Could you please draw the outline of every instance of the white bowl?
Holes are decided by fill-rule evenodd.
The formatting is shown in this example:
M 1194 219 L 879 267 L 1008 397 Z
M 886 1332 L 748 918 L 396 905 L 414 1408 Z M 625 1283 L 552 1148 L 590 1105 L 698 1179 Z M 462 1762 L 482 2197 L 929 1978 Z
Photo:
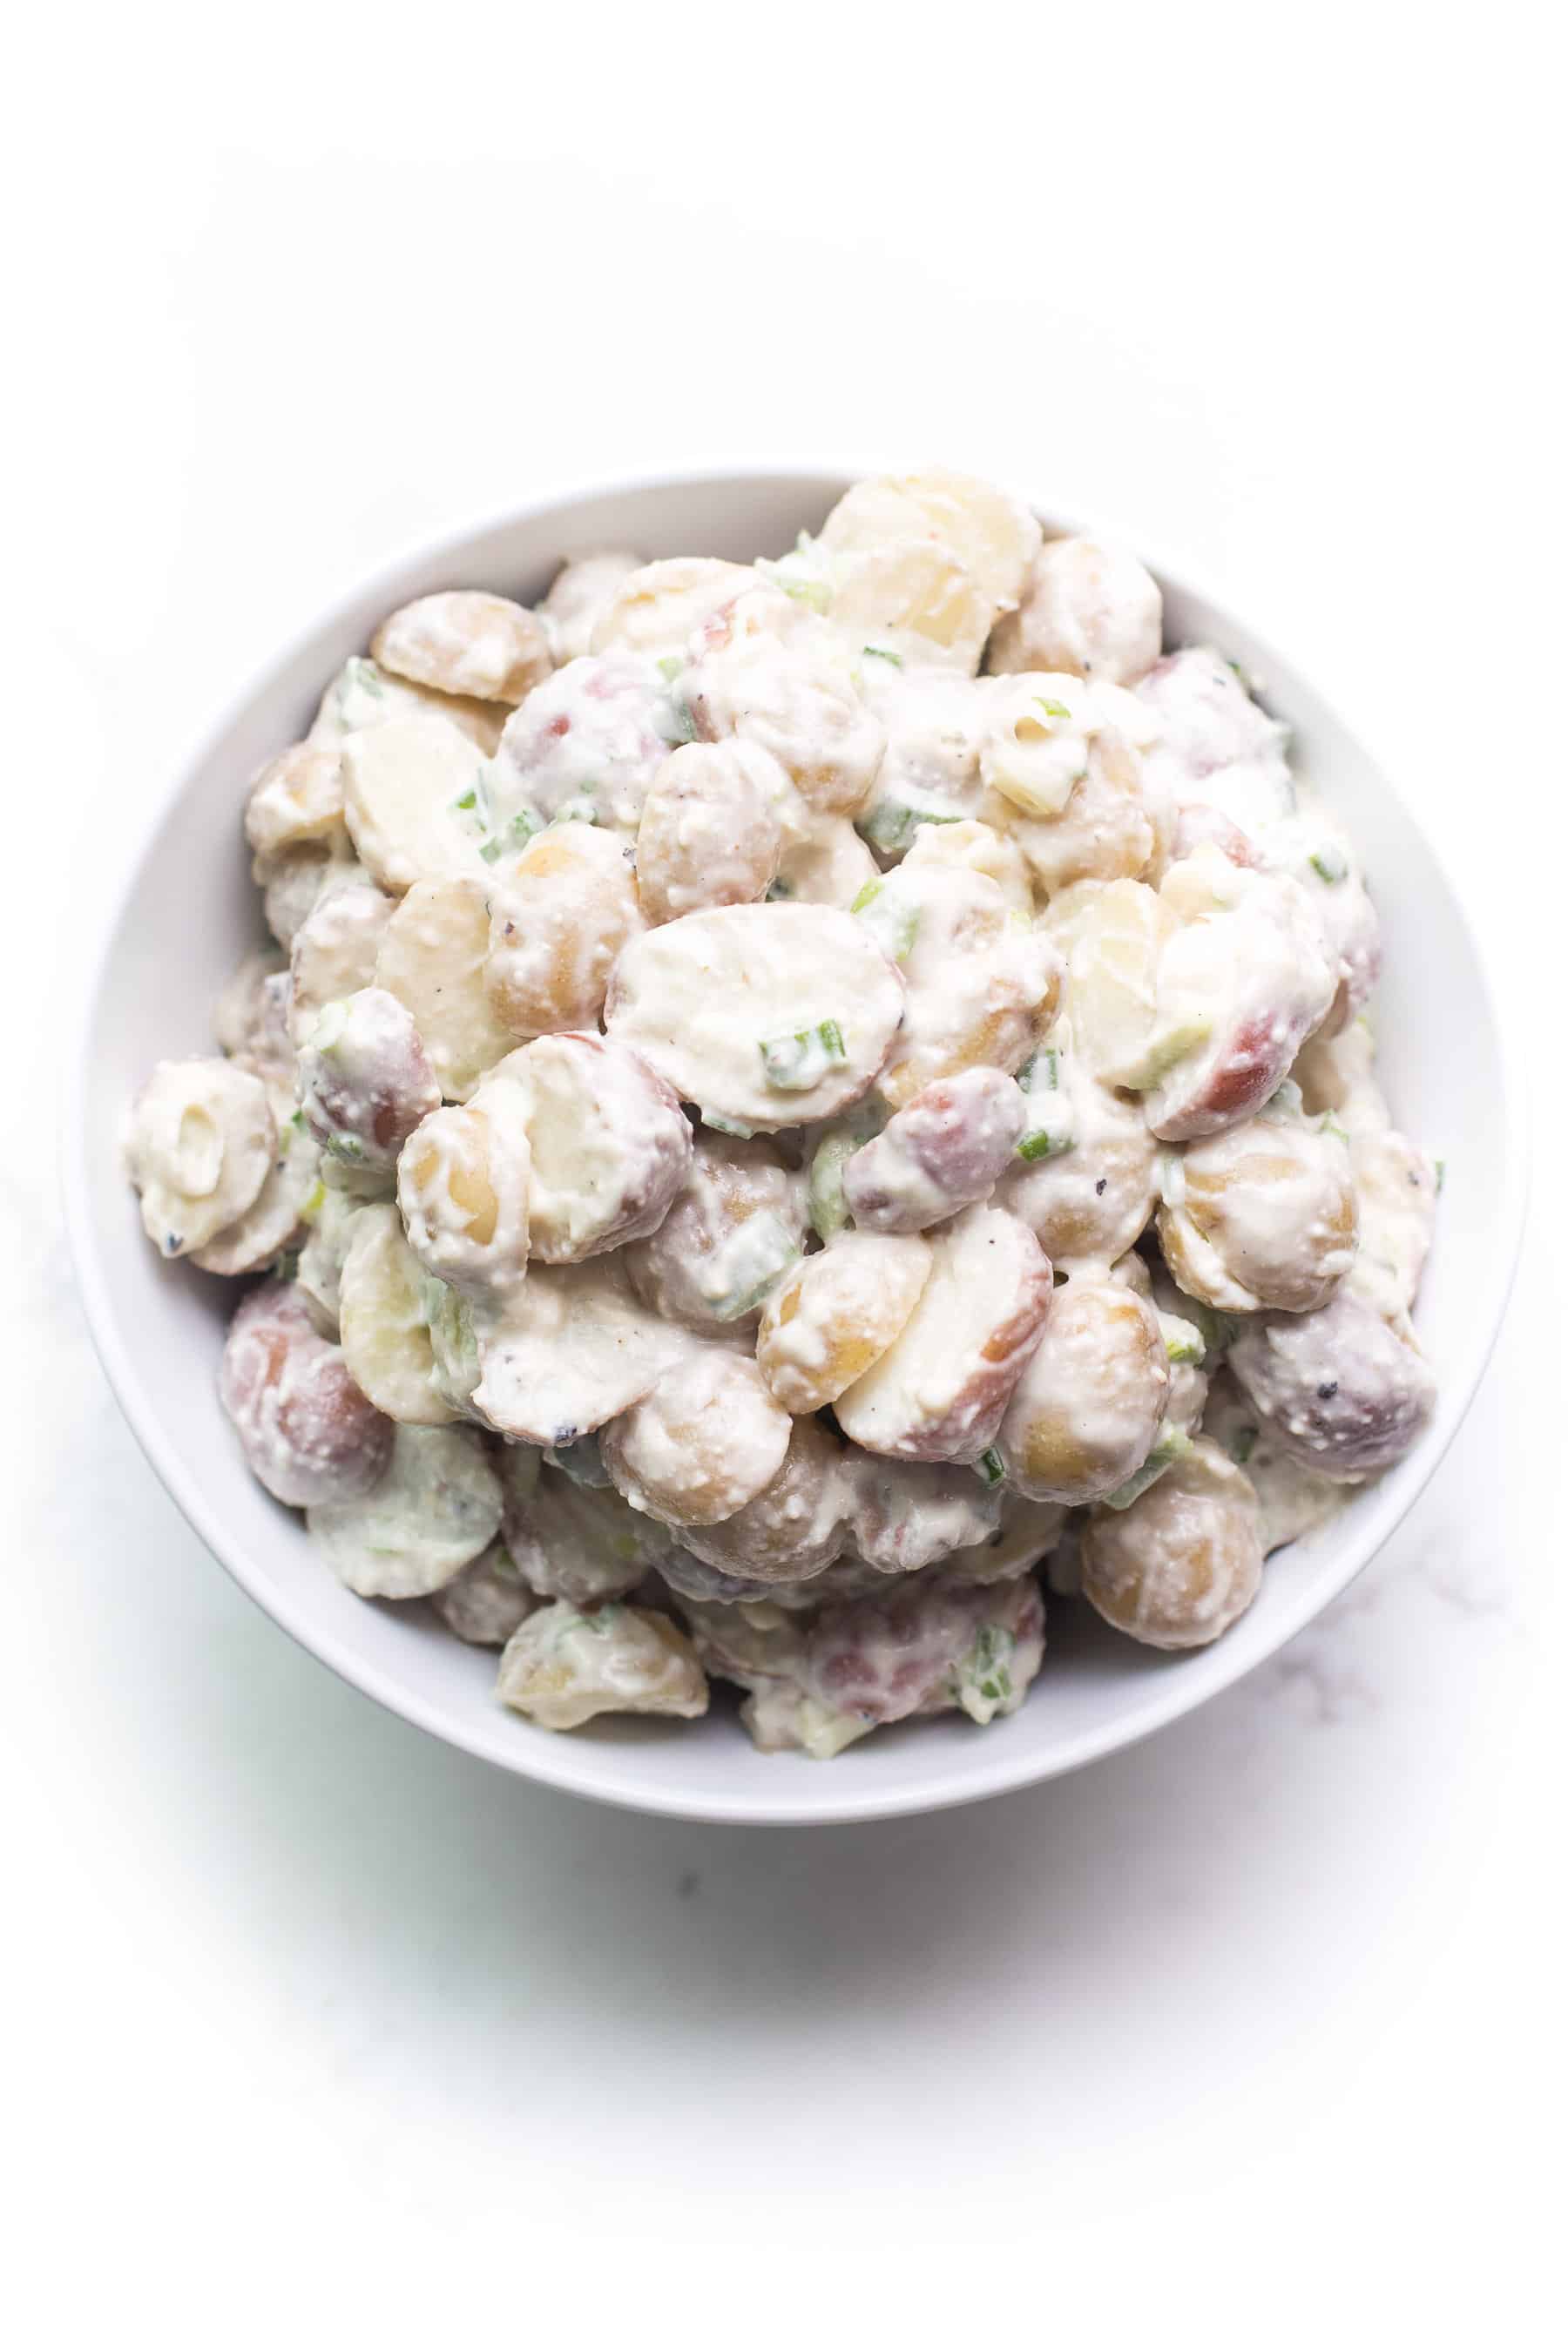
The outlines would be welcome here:
M 1521 1224 L 1523 1157 L 1507 1047 L 1479 953 L 1453 890 L 1413 818 L 1319 694 L 1249 628 L 1161 565 L 1169 642 L 1211 641 L 1264 679 L 1269 704 L 1293 726 L 1299 756 L 1347 822 L 1369 867 L 1387 946 L 1379 1015 L 1384 1073 L 1397 1118 L 1417 1137 L 1485 1139 L 1451 1163 L 1417 1320 L 1441 1386 L 1436 1416 L 1413 1454 L 1324 1529 L 1272 1558 L 1251 1612 L 1211 1649 L 1167 1657 L 1115 1636 L 1085 1608 L 1058 1609 L 1043 1674 L 1018 1716 L 983 1731 L 951 1716 L 885 1731 L 829 1765 L 754 1752 L 723 1702 L 700 1725 L 609 1720 L 566 1737 L 535 1729 L 493 1700 L 494 1654 L 466 1647 L 430 1620 L 358 1600 L 333 1582 L 294 1517 L 252 1480 L 216 1401 L 216 1375 L 232 1287 L 152 1252 L 121 1170 L 118 1138 L 126 1106 L 158 1056 L 212 1050 L 208 1012 L 218 987 L 262 929 L 239 829 L 246 782 L 259 763 L 301 733 L 325 682 L 389 609 L 426 591 L 472 583 L 533 600 L 563 557 L 603 546 L 742 558 L 780 551 L 821 519 L 852 477 L 783 471 L 669 478 L 563 497 L 412 557 L 351 597 L 264 675 L 184 773 L 122 882 L 89 992 L 66 1120 L 68 1221 L 89 1321 L 109 1379 L 149 1459 L 190 1522 L 245 1590 L 312 1654 L 400 1716 L 475 1756 L 576 1793 L 657 1812 L 763 1824 L 837 1822 L 922 1811 L 1038 1782 L 1125 1746 L 1182 1716 L 1266 1659 L 1342 1591 L 1410 1507 L 1451 1440 L 1481 1374 L 1506 1302 Z M 1048 530 L 1085 529 L 1085 520 L 1042 510 Z

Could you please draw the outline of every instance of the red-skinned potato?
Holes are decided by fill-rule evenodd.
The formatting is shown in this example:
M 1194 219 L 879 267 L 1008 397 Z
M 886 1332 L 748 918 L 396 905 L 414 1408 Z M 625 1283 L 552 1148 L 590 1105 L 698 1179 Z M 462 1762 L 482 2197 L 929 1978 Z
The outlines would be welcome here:
M 980 1066 L 932 1082 L 910 1099 L 881 1132 L 848 1159 L 843 1175 L 845 1202 L 858 1227 L 889 1234 L 919 1232 L 985 1198 L 1012 1162 L 1027 1122 L 1026 1102 L 1016 1080 L 999 1069 Z
M 312 1322 L 302 1293 L 291 1285 L 268 1282 L 247 1295 L 230 1324 L 219 1373 L 219 1395 L 255 1476 L 279 1499 L 297 1508 L 362 1494 L 376 1483 L 391 1458 L 395 1424 L 374 1407 L 353 1383 L 341 1349 L 321 1337 Z
M 974 1461 L 988 1448 L 1051 1306 L 1050 1264 L 1026 1226 L 998 1208 L 971 1208 L 931 1237 L 932 1268 L 916 1307 L 891 1349 L 837 1402 L 836 1415 L 847 1437 L 871 1452 L 924 1460 Z
M 1014 1391 L 998 1435 L 998 1450 L 1011 1485 L 1031 1499 L 1079 1506 L 1111 1492 L 1142 1465 L 1153 1443 L 1167 1400 L 1170 1375 L 1157 1314 L 1139 1294 L 1112 1280 L 1078 1276 L 1058 1291 L 1042 1339 Z

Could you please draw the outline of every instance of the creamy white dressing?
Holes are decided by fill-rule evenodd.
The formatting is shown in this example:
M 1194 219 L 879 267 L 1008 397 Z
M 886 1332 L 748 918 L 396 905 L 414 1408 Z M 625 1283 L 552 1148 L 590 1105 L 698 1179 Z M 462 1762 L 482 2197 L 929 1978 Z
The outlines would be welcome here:
M 756 564 L 610 553 L 569 562 L 535 611 L 489 589 L 447 589 L 397 610 L 329 685 L 310 732 L 253 779 L 244 823 L 269 924 L 290 955 L 247 960 L 214 1015 L 224 1059 L 161 1066 L 135 1108 L 127 1156 L 153 1240 L 219 1276 L 279 1270 L 240 1305 L 219 1385 L 247 1458 L 355 1591 L 399 1601 L 428 1595 L 456 1636 L 503 1651 L 499 1696 L 538 1726 L 565 1730 L 606 1711 L 700 1714 L 709 1667 L 747 1692 L 742 1718 L 759 1745 L 830 1757 L 880 1723 L 953 1707 L 984 1724 L 1016 1706 L 1041 1660 L 1040 1570 L 1139 1640 L 1173 1648 L 1216 1638 L 1252 1599 L 1261 1550 L 1302 1531 L 1418 1437 L 1434 1395 L 1410 1318 L 1434 1221 L 1435 1170 L 1390 1123 L 1360 1010 L 1378 971 L 1378 924 L 1354 849 L 1331 808 L 1292 776 L 1285 730 L 1216 652 L 1160 653 L 1160 590 L 1129 552 L 1080 537 L 1052 541 L 1006 492 L 933 467 L 858 485 L 792 553 Z

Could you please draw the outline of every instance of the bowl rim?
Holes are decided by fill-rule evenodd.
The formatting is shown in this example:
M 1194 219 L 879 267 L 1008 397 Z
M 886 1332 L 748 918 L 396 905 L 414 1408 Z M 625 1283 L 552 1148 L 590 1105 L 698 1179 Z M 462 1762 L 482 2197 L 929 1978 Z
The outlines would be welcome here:
M 148 1463 L 183 1517 L 240 1590 L 310 1656 L 402 1720 L 478 1759 L 578 1797 L 668 1818 L 760 1828 L 827 1826 L 938 1811 L 1042 1783 L 1136 1745 L 1201 1706 L 1270 1658 L 1351 1586 L 1410 1510 L 1448 1451 L 1492 1357 L 1518 1270 L 1529 1189 L 1522 1057 L 1485 934 L 1407 798 L 1341 719 L 1337 709 L 1231 598 L 1140 532 L 1123 531 L 1108 518 L 1050 506 L 1015 483 L 986 476 L 1022 499 L 1053 533 L 1088 531 L 1131 547 L 1164 586 L 1239 619 L 1265 662 L 1302 678 L 1355 742 L 1417 832 L 1445 886 L 1473 958 L 1482 1005 L 1497 1041 L 1500 1087 L 1494 1155 L 1500 1171 L 1489 1290 L 1472 1360 L 1446 1371 L 1436 1413 L 1418 1451 L 1377 1486 L 1331 1585 L 1315 1585 L 1284 1612 L 1268 1648 L 1255 1654 L 1224 1642 L 1185 1655 L 1187 1673 L 1058 1757 L 1000 1756 L 987 1767 L 979 1759 L 956 1787 L 941 1768 L 876 1791 L 813 1774 L 813 1788 L 782 1779 L 777 1796 L 695 1794 L 659 1782 L 607 1784 L 600 1750 L 561 1738 L 506 1750 L 486 1717 L 457 1727 L 439 1706 L 401 1685 L 263 1582 L 247 1554 L 208 1508 L 163 1427 L 111 1306 L 106 1252 L 95 1223 L 89 1145 L 89 1048 L 120 927 L 174 806 L 253 703 L 353 604 L 384 594 L 390 604 L 405 594 L 406 576 L 460 560 L 477 538 L 500 536 L 593 501 L 653 491 L 799 484 L 804 490 L 889 470 L 886 456 L 869 462 L 836 459 L 684 466 L 567 482 L 533 499 L 409 543 L 337 595 L 224 698 L 150 803 L 129 848 L 93 877 L 94 951 L 79 982 L 59 1117 L 64 1223 L 90 1338 L 113 1395 Z

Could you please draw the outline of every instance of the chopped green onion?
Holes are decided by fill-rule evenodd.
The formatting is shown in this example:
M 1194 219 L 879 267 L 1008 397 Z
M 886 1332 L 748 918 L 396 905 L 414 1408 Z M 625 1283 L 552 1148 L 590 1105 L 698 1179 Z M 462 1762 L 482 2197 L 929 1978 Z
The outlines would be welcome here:
M 808 1182 L 808 1222 L 825 1244 L 834 1238 L 850 1222 L 843 1190 L 843 1171 L 846 1161 L 859 1149 L 863 1137 L 841 1131 L 825 1136 L 813 1157 Z
M 921 824 L 951 824 L 963 821 L 960 814 L 917 807 L 889 800 L 879 801 L 863 819 L 857 819 L 858 829 L 873 846 L 891 855 L 905 846 Z
M 900 669 L 904 667 L 903 656 L 889 648 L 869 645 L 863 646 L 863 655 L 868 657 L 877 658 L 887 662 Z
M 1256 1427 L 1248 1425 L 1237 1430 L 1230 1440 L 1228 1449 L 1232 1459 L 1239 1465 L 1244 1465 L 1249 1461 L 1260 1433 Z
M 303 1222 L 312 1222 L 326 1201 L 326 1187 L 319 1178 L 300 1209 L 300 1217 Z
M 471 788 L 468 793 L 459 797 L 452 805 L 460 810 L 471 810 L 477 805 L 477 792 Z
M 1434 1161 L 1436 1192 L 1440 1195 L 1445 1186 L 1447 1163 L 1445 1159 L 1439 1158 Z
M 1348 1146 L 1350 1139 L 1347 1131 L 1331 1111 L 1323 1114 L 1320 1131 L 1335 1137 L 1341 1141 Z
M 758 1041 L 767 1084 L 780 1091 L 805 1091 L 819 1083 L 828 1067 L 843 1064 L 848 1059 L 838 1021 L 828 1018 L 815 1025 L 777 1038 Z
M 296 1129 L 303 1130 L 305 1124 L 305 1117 L 302 1108 L 295 1110 L 291 1115 L 289 1124 Z
M 699 1107 L 699 1118 L 701 1124 L 715 1131 L 742 1139 L 750 1139 L 756 1131 L 750 1127 L 730 1119 L 706 1108 Z
M 1325 884 L 1335 884 L 1342 881 L 1348 877 L 1349 867 L 1343 854 L 1336 845 L 1329 844 L 1311 855 L 1310 862 L 1312 868 Z
M 1002 1458 L 994 1447 L 990 1447 L 980 1456 L 975 1465 L 978 1474 L 989 1487 L 1001 1483 L 1005 1474 Z
M 789 595 L 820 614 L 826 614 L 831 604 L 831 593 L 827 582 L 816 579 L 794 580 L 781 576 L 776 583 Z
M 699 730 L 689 707 L 679 698 L 671 697 L 670 701 L 670 721 L 668 728 L 661 730 L 666 740 L 677 748 L 699 740 Z
M 1072 1148 L 1075 1139 L 1071 1133 L 1036 1129 L 1026 1133 L 1016 1147 L 1016 1155 L 1026 1162 L 1031 1163 L 1058 1156 Z
M 671 682 L 681 671 L 686 665 L 682 657 L 675 655 L 670 655 L 659 658 L 657 666 L 667 682 Z
M 1163 1336 L 1167 1361 L 1173 1365 L 1198 1365 L 1204 1362 L 1207 1350 L 1201 1329 L 1195 1325 L 1179 1317 L 1162 1314 L 1159 1318 Z
M 921 911 L 918 906 L 910 906 L 895 887 L 889 893 L 885 879 L 866 883 L 850 908 L 867 923 L 889 960 L 901 965 L 911 950 L 920 929 Z
M 1036 703 L 1049 718 L 1070 720 L 1072 714 L 1068 708 L 1058 700 L 1047 698 L 1034 697 Z
M 495 864 L 502 855 L 502 843 L 498 839 L 489 839 L 479 845 L 479 856 L 489 864 Z
M 1192 1441 L 1184 1431 L 1166 1426 L 1142 1465 L 1120 1486 L 1103 1498 L 1106 1507 L 1120 1510 L 1127 1508 L 1154 1484 L 1173 1464 L 1192 1450 Z
M 1131 1092 L 1151 1091 L 1176 1062 L 1206 1041 L 1211 1033 L 1212 1023 L 1201 1015 L 1174 1023 L 1163 1034 L 1152 1041 L 1136 1073 L 1122 1081 Z
M 1042 1091 L 1057 1091 L 1059 1087 L 1059 1049 L 1053 1047 L 1040 1047 L 1025 1064 L 1017 1075 L 1016 1083 L 1026 1095 Z
M 326 1148 L 331 1156 L 352 1163 L 363 1161 L 364 1155 L 363 1146 L 357 1138 L 347 1135 L 330 1139 Z
M 297 1276 L 300 1255 L 297 1250 L 285 1249 L 279 1252 L 266 1270 L 269 1278 L 287 1283 L 294 1281 Z
M 800 1245 L 781 1219 L 770 1211 L 759 1211 L 744 1220 L 731 1234 L 721 1254 L 723 1289 L 711 1296 L 710 1304 L 714 1320 L 731 1322 L 759 1307 L 801 1255 Z

